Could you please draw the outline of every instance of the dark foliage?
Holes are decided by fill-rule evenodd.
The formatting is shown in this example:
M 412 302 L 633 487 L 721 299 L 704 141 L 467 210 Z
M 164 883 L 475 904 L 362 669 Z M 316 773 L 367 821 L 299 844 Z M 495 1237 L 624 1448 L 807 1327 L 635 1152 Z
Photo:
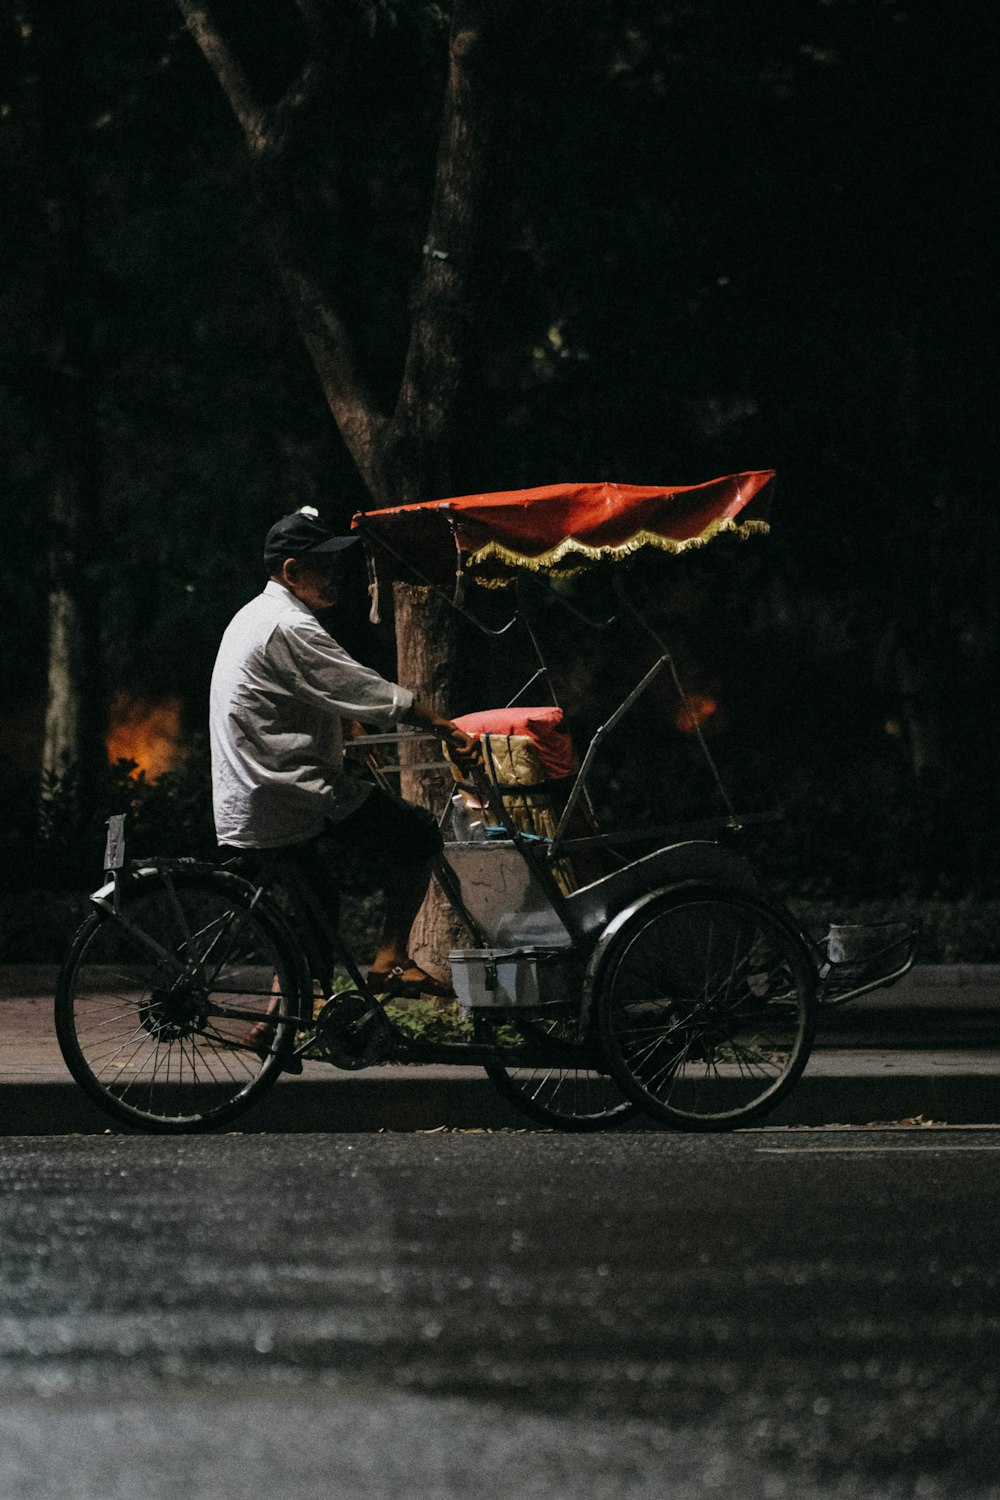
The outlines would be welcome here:
M 781 474 L 771 541 L 637 572 L 690 687 L 718 704 L 704 731 L 741 809 L 783 808 L 785 821 L 754 836 L 759 857 L 781 888 L 819 895 L 980 898 L 1000 891 L 997 849 L 1000 643 L 1000 522 L 985 482 L 996 447 L 992 183 L 997 163 L 989 59 L 996 45 L 997 9 L 981 0 L 937 8 L 916 0 L 770 0 L 766 6 L 587 0 L 581 5 L 525 8 L 512 64 L 502 71 L 511 121 L 495 171 L 493 253 L 479 306 L 482 360 L 469 392 L 464 489 L 581 479 L 682 482 L 772 464 Z M 180 696 L 194 749 L 181 770 L 149 786 L 114 771 L 86 807 L 64 786 L 39 829 L 32 772 L 45 687 L 44 552 L 51 457 L 51 356 L 44 288 L 50 241 L 35 40 L 23 27 L 30 5 L 2 5 L 0 305 L 9 332 L 0 361 L 0 447 L 13 514 L 3 565 L 11 637 L 0 662 L 9 754 L 1 763 L 6 883 L 79 884 L 98 874 L 105 816 L 129 803 L 135 850 L 203 847 L 210 839 L 202 752 L 207 680 L 221 627 L 259 582 L 259 536 L 278 512 L 309 499 L 342 525 L 365 494 L 329 417 L 261 246 L 241 145 L 217 89 L 167 1 L 142 8 L 101 0 L 80 23 L 73 116 L 85 123 L 64 145 L 86 213 L 83 317 L 93 353 L 103 528 L 90 582 L 102 601 L 106 680 L 141 697 Z M 314 208 L 377 387 L 398 378 L 414 259 L 420 255 L 444 57 L 446 6 L 378 2 L 355 6 L 333 129 L 301 153 L 302 184 L 309 183 L 310 149 L 335 150 L 337 193 Z M 611 743 L 596 795 L 617 818 L 686 817 L 718 807 L 666 691 L 652 695 Z M 583 740 L 637 648 L 552 624 L 549 642 Z M 279 92 L 301 59 L 295 7 L 255 0 L 249 66 L 264 94 Z M 457 710 L 500 701 L 510 667 L 471 636 Z M 391 669 L 391 639 L 366 627 L 360 605 L 346 627 L 352 646 Z

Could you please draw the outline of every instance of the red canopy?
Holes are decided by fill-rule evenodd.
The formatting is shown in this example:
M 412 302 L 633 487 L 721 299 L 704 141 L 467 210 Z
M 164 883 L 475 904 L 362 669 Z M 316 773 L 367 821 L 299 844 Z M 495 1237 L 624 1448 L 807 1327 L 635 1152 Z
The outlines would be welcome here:
M 569 571 L 603 559 L 619 559 L 647 546 L 672 553 L 703 545 L 720 533 L 746 535 L 767 530 L 766 512 L 770 491 L 751 508 L 751 504 L 772 479 L 774 471 L 765 469 L 728 476 L 694 486 L 662 488 L 610 483 L 564 484 L 523 490 L 465 496 L 393 507 L 355 516 L 353 523 L 372 542 L 380 566 L 385 559 L 389 571 L 397 574 L 402 560 L 436 583 L 453 576 L 457 565 L 483 581 L 503 581 L 518 571 Z

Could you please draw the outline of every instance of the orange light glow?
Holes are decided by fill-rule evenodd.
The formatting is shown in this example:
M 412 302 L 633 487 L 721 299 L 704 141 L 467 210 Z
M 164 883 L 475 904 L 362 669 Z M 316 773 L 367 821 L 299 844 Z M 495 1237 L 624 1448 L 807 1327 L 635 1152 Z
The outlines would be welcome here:
M 688 694 L 686 700 L 679 709 L 675 721 L 677 729 L 685 733 L 693 733 L 696 728 L 700 728 L 717 712 L 718 702 L 710 696 L 698 694 Z
M 123 691 L 114 696 L 111 707 L 111 722 L 107 738 L 107 751 L 112 764 L 123 758 L 136 762 L 136 776 L 142 771 L 149 781 L 176 767 L 183 756 L 180 729 L 181 704 L 179 700 L 171 699 L 155 704 L 132 698 Z

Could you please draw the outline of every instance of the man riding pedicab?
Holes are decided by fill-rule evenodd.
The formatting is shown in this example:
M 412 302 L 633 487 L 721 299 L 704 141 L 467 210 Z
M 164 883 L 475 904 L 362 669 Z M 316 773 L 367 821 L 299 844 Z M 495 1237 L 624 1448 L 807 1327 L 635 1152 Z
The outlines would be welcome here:
M 461 758 L 476 754 L 476 741 L 420 700 L 407 687 L 390 681 L 350 656 L 317 618 L 337 602 L 344 573 L 344 554 L 359 538 L 337 535 L 309 507 L 283 517 L 266 533 L 264 559 L 269 579 L 262 592 L 239 610 L 222 636 L 211 684 L 210 719 L 214 819 L 219 844 L 241 849 L 290 851 L 315 887 L 335 904 L 337 890 L 327 861 L 345 848 L 364 853 L 384 870 L 385 915 L 367 981 L 375 991 L 396 997 L 450 996 L 451 986 L 425 972 L 408 954 L 410 928 L 427 891 L 434 859 L 443 846 L 435 818 L 429 811 L 344 771 L 344 726 L 360 722 L 382 731 L 401 723 L 434 732 Z M 267 1052 L 274 1028 L 262 1021 L 248 1032 L 247 1044 Z

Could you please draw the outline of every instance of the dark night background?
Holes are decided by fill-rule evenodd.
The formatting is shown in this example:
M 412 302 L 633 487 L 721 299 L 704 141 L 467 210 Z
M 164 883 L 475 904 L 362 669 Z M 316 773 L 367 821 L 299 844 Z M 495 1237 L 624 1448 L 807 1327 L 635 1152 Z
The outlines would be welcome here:
M 742 806 L 784 808 L 785 822 L 757 837 L 756 854 L 786 894 L 852 905 L 922 903 L 944 928 L 964 911 L 966 937 L 939 937 L 936 955 L 999 959 L 998 515 L 996 501 L 996 6 L 983 0 L 769 0 L 766 4 L 592 0 L 523 12 L 496 188 L 477 380 L 468 393 L 463 491 L 585 480 L 681 485 L 752 467 L 778 470 L 771 537 L 640 570 L 694 692 L 716 704 L 704 728 Z M 4 803 L 5 883 L 84 887 L 99 871 L 100 819 L 131 790 L 112 775 L 102 805 L 72 801 L 37 822 L 37 773 L 46 694 L 46 580 L 56 446 L 71 382 L 93 482 L 85 567 L 100 610 L 101 673 L 93 698 L 133 708 L 177 703 L 187 766 L 138 797 L 154 837 L 203 825 L 205 693 L 220 629 L 259 584 L 261 533 L 284 509 L 311 500 L 338 526 L 365 500 L 260 243 L 241 141 L 215 82 L 167 0 L 138 7 L 114 0 L 45 9 L 3 0 L 0 87 L 0 311 L 0 440 L 5 496 L 0 788 Z M 354 104 L 342 137 L 337 250 L 344 288 L 375 370 L 390 382 L 402 349 L 408 287 L 423 232 L 447 37 L 447 7 L 371 0 L 364 42 L 344 65 Z M 691 739 L 676 727 L 676 706 L 662 695 L 647 702 L 610 754 L 600 794 L 629 817 L 645 815 L 651 785 L 683 814 L 710 800 L 710 787 L 687 775 Z M 556 631 L 552 649 L 568 670 L 567 700 L 585 734 L 605 686 L 621 683 L 624 641 L 589 644 Z M 260 80 L 293 64 L 297 33 L 279 0 L 257 0 Z M 469 655 L 455 711 L 487 706 L 502 667 Z M 353 646 L 391 670 L 391 644 L 357 613 L 344 632 Z M 73 241 L 54 223 L 53 200 L 72 205 Z

